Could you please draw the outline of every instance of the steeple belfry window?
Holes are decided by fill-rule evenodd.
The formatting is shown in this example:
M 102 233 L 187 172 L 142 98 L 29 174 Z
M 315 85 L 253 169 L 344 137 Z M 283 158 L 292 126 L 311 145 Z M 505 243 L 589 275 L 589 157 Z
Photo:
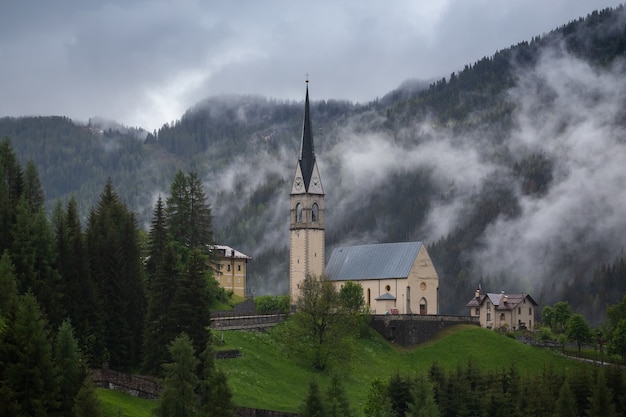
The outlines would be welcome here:
M 314 223 L 318 221 L 318 204 L 316 203 L 315 202 L 312 206 L 312 222 L 314 222 Z
M 302 205 L 301 203 L 297 203 L 296 208 L 296 221 L 297 223 L 301 223 L 303 221 L 302 216 L 303 210 Z

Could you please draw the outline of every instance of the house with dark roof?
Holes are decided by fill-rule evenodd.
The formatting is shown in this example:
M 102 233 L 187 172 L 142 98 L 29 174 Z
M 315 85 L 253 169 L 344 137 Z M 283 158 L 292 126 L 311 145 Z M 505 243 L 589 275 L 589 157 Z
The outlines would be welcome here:
M 422 242 L 400 242 L 394 243 L 373 244 L 335 248 L 325 269 L 326 278 L 334 283 L 339 288 L 348 281 L 358 282 L 363 288 L 365 301 L 373 314 L 438 314 L 438 296 L 439 278 L 436 270 Z
M 535 323 L 534 317 L 537 304 L 529 294 L 524 293 L 510 294 L 503 291 L 500 293 L 490 293 L 482 294 L 478 288 L 474 296 L 466 305 L 470 310 L 470 316 L 479 318 L 481 327 L 492 329 L 499 329 L 510 330 L 527 329 L 532 330 Z

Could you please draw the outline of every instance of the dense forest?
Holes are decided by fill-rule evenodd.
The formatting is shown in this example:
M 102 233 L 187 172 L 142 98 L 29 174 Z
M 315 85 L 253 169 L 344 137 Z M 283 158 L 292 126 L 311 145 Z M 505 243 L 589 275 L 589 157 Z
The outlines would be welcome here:
M 326 194 L 327 252 L 342 245 L 413 240 L 425 241 L 440 274 L 440 313 L 463 314 L 477 284 L 488 291 L 528 292 L 543 305 L 565 299 L 591 322 L 603 321 L 607 305 L 619 301 L 626 289 L 623 248 L 626 234 L 624 195 L 625 111 L 624 54 L 626 46 L 625 10 L 621 7 L 598 11 L 478 60 L 428 85 L 412 81 L 374 102 L 358 104 L 335 100 L 313 101 L 311 111 L 317 157 Z M 109 184 L 142 230 L 148 231 L 159 194 L 165 195 L 176 172 L 197 173 L 207 192 L 207 202 L 212 210 L 214 239 L 254 257 L 249 265 L 250 291 L 259 294 L 286 294 L 288 279 L 288 192 L 299 149 L 303 112 L 302 102 L 288 102 L 248 96 L 211 97 L 197 104 L 177 120 L 151 132 L 94 119 L 84 126 L 63 117 L 0 118 L 0 138 L 6 137 L 23 167 L 31 160 L 39 173 L 45 210 L 51 217 L 56 205 L 74 205 L 79 226 L 88 230 L 93 210 L 99 208 L 103 184 Z M 315 98 L 315 82 L 309 88 Z

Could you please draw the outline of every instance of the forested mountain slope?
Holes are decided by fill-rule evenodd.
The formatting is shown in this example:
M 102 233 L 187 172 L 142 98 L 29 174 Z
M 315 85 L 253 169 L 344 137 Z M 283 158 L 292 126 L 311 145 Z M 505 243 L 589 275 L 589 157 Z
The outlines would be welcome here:
M 466 313 L 465 304 L 478 284 L 488 291 L 527 292 L 543 304 L 565 299 L 592 321 L 601 318 L 606 304 L 618 302 L 626 288 L 622 257 L 626 236 L 626 193 L 625 76 L 626 18 L 623 7 L 596 12 L 549 32 L 476 61 L 423 89 L 403 87 L 374 102 L 359 105 L 341 101 L 315 101 L 315 79 L 310 86 L 312 119 L 317 158 L 326 193 L 327 253 L 339 245 L 414 240 L 425 240 L 440 272 L 441 313 Z M 34 159 L 49 199 L 65 198 L 74 191 L 85 215 L 109 176 L 119 192 L 146 225 L 157 194 L 165 193 L 177 167 L 198 172 L 204 180 L 213 210 L 216 239 L 254 257 L 250 265 L 250 284 L 255 294 L 288 292 L 288 195 L 299 149 L 303 112 L 303 102 L 281 102 L 259 97 L 209 97 L 185 113 L 180 120 L 151 133 L 93 122 L 84 127 L 64 118 L 0 119 L 0 137 L 9 136 L 20 159 Z

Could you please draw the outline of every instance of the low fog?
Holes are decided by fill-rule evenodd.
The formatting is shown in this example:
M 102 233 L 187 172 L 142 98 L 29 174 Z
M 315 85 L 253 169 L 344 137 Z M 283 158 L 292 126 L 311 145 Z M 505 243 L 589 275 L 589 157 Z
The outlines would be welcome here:
M 385 117 L 375 112 L 363 113 L 326 132 L 316 131 L 316 114 L 312 111 L 316 155 L 326 196 L 326 237 L 348 219 L 366 210 L 367 197 L 383 187 L 394 187 L 392 175 L 422 170 L 428 173 L 434 189 L 426 219 L 414 230 L 407 230 L 407 238 L 432 243 L 454 231 L 464 221 L 477 193 L 490 187 L 495 181 L 514 189 L 519 205 L 518 215 L 499 218 L 489 226 L 481 238 L 482 246 L 462 255 L 471 261 L 477 285 L 483 276 L 504 276 L 506 288 L 494 288 L 489 291 L 538 292 L 547 284 L 568 282 L 568 275 L 553 255 L 566 253 L 586 273 L 622 254 L 626 238 L 626 168 L 626 143 L 623 132 L 626 85 L 623 81 L 623 62 L 611 68 L 596 69 L 556 48 L 544 54 L 532 70 L 524 69 L 516 73 L 517 85 L 506 93 L 506 99 L 514 105 L 513 126 L 502 138 L 502 129 L 496 133 L 486 124 L 461 133 L 435 124 L 428 117 L 415 121 L 396 137 L 377 128 Z M 269 251 L 288 251 L 288 198 L 299 150 L 299 137 L 272 150 L 259 147 L 257 152 L 241 156 L 205 181 L 217 222 L 228 223 L 244 206 L 252 193 L 272 180 L 282 182 L 262 214 L 262 238 L 243 250 L 255 258 Z M 511 174 L 511 163 L 533 153 L 543 155 L 553 163 L 553 179 L 543 195 L 523 194 Z M 259 292 L 280 293 L 287 290 L 288 258 L 276 260 L 270 277 L 255 277 Z M 348 230 L 338 238 L 337 246 L 388 241 L 383 224 L 363 230 Z M 315 90 L 312 86 L 311 97 L 315 101 Z M 587 249 L 592 246 L 598 250 L 592 253 Z

